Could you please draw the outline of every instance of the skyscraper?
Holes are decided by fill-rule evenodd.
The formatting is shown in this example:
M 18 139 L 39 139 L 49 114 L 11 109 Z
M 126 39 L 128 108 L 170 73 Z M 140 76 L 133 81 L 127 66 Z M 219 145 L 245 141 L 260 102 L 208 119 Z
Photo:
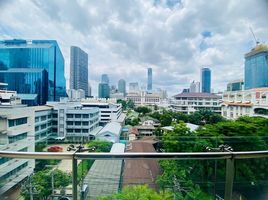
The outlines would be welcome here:
M 244 81 L 245 81 L 244 86 L 246 90 L 249 89 L 263 87 L 268 87 L 268 46 L 263 44 L 257 44 L 256 47 L 252 49 L 249 53 L 245 54 L 245 56 Z
M 152 68 L 148 68 L 147 75 L 147 91 L 152 91 Z
M 211 70 L 208 68 L 202 68 L 201 71 L 201 82 L 202 92 L 205 93 L 210 93 L 211 91 Z
M 109 86 L 109 78 L 107 74 L 102 74 L 101 79 L 101 83 L 107 83 Z
M 81 89 L 85 91 L 85 95 L 88 96 L 89 96 L 88 87 L 88 54 L 78 47 L 74 46 L 71 46 L 70 53 L 70 89 L 74 89 L 76 90 Z
M 64 75 L 64 59 L 60 49 L 56 41 L 54 40 L 32 40 L 30 41 L 13 39 L 15 40 L 6 40 L 0 41 L 0 82 L 8 83 L 7 89 L 10 90 L 17 91 L 18 95 L 22 95 L 22 100 L 26 99 L 33 104 L 44 104 L 48 101 L 58 101 L 61 96 L 66 96 L 66 83 Z
M 124 95 L 125 97 L 126 93 L 126 83 L 124 79 L 120 79 L 118 82 L 118 92 L 125 94 Z
M 200 82 L 197 82 L 193 81 L 190 85 L 190 93 L 199 93 L 200 91 Z
M 108 84 L 106 83 L 99 83 L 98 92 L 98 97 L 101 98 L 109 98 L 110 96 L 110 89 Z

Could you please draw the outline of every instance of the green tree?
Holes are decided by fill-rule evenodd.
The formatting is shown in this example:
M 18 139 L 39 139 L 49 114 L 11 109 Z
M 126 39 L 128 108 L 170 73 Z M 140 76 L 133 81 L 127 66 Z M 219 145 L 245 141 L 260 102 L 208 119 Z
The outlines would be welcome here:
M 152 110 L 149 108 L 144 106 L 140 106 L 136 108 L 135 107 L 135 111 L 143 115 L 150 113 Z
M 154 190 L 150 188 L 146 185 L 138 185 L 136 186 L 128 186 L 126 187 L 120 192 L 112 195 L 99 197 L 98 200 L 173 200 L 173 196 L 174 196 L 171 192 L 165 191 L 161 191 L 158 193 Z
M 113 143 L 111 142 L 106 141 L 102 141 L 94 140 L 95 141 L 91 141 L 86 145 L 87 147 L 93 149 L 91 148 L 95 148 L 95 152 L 110 152 L 110 150 L 112 146 Z
M 127 102 L 125 100 L 119 99 L 118 98 L 117 103 L 122 105 L 122 109 L 125 110 L 127 109 Z
M 163 111 L 162 117 L 161 115 L 160 120 L 161 126 L 170 126 L 172 122 L 173 116 L 172 118 L 172 113 L 165 111 L 164 113 Z
M 134 109 L 135 105 L 133 101 L 132 100 L 128 100 L 126 103 L 127 108 L 132 109 Z

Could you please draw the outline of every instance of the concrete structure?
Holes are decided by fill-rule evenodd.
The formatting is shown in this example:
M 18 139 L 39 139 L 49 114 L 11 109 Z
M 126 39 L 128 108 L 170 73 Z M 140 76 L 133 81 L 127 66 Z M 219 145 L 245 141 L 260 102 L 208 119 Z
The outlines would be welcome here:
M 120 99 L 124 100 L 125 98 L 124 93 L 115 92 L 117 93 L 112 93 L 110 94 L 110 98 L 117 99 L 117 100 Z
M 100 140 L 107 141 L 114 143 L 120 142 L 119 141 L 122 128 L 122 126 L 117 122 L 109 122 L 99 131 L 95 137 L 96 137 L 96 140 Z
M 221 113 L 221 104 L 220 106 L 221 101 L 221 97 L 217 95 L 208 93 L 180 93 L 182 94 L 175 95 L 170 101 L 170 107 L 171 107 L 173 111 L 181 112 L 187 114 L 188 114 L 192 113 L 201 109 L 208 109 L 216 113 Z
M 149 125 L 144 125 L 136 126 L 134 127 L 138 130 L 139 134 L 139 137 L 146 136 L 150 136 L 154 135 L 155 127 L 153 125 L 147 124 Z
M 17 92 L 16 91 L 0 90 L 0 105 L 12 105 L 21 104 L 21 99 L 17 96 Z
M 7 104 L 3 105 L 0 105 L 0 151 L 16 151 L 33 152 L 35 143 L 34 131 L 34 111 L 32 108 L 22 105 L 18 105 Z M 0 158 L 0 196 L 3 197 L 4 193 L 19 183 L 31 174 L 32 174 L 35 166 L 35 159 L 26 159 L 4 158 Z
M 200 91 L 200 82 L 196 82 L 195 81 L 191 82 L 189 90 L 190 93 L 199 93 Z
M 227 85 L 227 91 L 237 91 L 244 90 L 244 81 L 242 80 L 234 80 L 236 81 L 229 82 Z
M 249 53 L 245 54 L 245 65 L 244 72 L 245 90 L 262 87 L 268 87 L 268 46 L 263 44 L 257 44 L 255 48 L 252 49 Z
M 120 79 L 118 82 L 118 92 L 123 94 L 125 97 L 126 93 L 126 81 L 124 79 Z
M 67 92 L 69 100 L 74 101 L 78 101 L 85 98 L 86 94 L 85 96 L 85 91 L 81 89 L 76 90 L 74 89 L 69 89 L 71 90 L 67 90 L 69 91 Z
M 152 92 L 152 68 L 148 68 L 147 71 L 148 69 L 147 74 L 147 90 L 148 92 Z
M 83 107 L 80 102 L 70 102 L 65 98 L 58 102 L 48 102 L 47 105 L 53 107 L 52 116 L 52 133 L 54 137 L 59 138 L 66 139 L 69 141 L 83 141 L 85 142 L 95 138 L 96 133 L 99 131 L 99 120 L 100 122 L 99 113 L 99 108 L 93 108 Z
M 204 93 L 210 93 L 211 91 L 211 70 L 208 68 L 205 67 L 201 69 L 201 88 L 202 88 L 201 92 Z
M 122 115 L 122 105 L 116 103 L 116 99 L 112 99 L 94 98 L 89 98 L 81 101 L 81 105 L 86 108 L 98 108 L 100 113 L 100 125 L 103 126 L 107 123 L 113 121 L 115 121 L 123 124 L 125 120 L 125 115 Z
M 121 177 L 123 162 L 122 160 L 114 160 L 110 159 L 112 160 L 95 160 L 84 180 L 84 183 L 88 185 L 89 188 L 88 199 L 96 200 L 99 197 L 103 195 L 111 195 L 118 192 L 120 188 Z M 112 147 L 110 153 L 124 153 L 125 148 L 125 144 L 115 143 Z
M 70 51 L 70 89 L 74 89 L 77 90 L 82 89 L 85 93 L 86 96 L 89 96 L 88 87 L 88 54 L 78 47 L 74 46 L 71 46 Z
M 47 106 L 33 106 L 35 107 L 30 107 L 34 110 L 35 114 L 35 143 L 42 142 L 46 142 L 48 138 L 52 136 L 52 119 L 53 107 Z
M 160 104 L 162 95 L 156 92 L 150 93 L 144 92 L 146 91 L 142 91 L 140 92 L 136 92 L 128 93 L 126 97 L 127 100 L 131 100 L 133 101 L 135 105 L 158 105 Z
M 258 88 L 254 89 L 241 91 L 230 91 L 224 92 L 223 96 L 222 111 L 222 116 L 223 116 L 229 119 L 235 119 L 241 116 L 260 116 L 268 118 L 268 88 Z

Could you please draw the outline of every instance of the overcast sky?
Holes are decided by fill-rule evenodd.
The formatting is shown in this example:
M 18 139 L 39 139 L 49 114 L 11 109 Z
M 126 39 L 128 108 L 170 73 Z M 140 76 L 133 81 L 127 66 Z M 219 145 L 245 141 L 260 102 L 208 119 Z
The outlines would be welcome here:
M 65 59 L 65 77 L 69 80 L 70 45 L 78 46 L 89 54 L 89 77 L 93 90 L 93 94 L 97 95 L 97 87 L 101 74 L 105 73 L 109 75 L 111 84 L 117 84 L 118 80 L 122 78 L 129 82 L 137 81 L 146 86 L 146 67 L 153 67 L 153 88 L 167 89 L 169 95 L 178 93 L 184 88 L 188 87 L 192 80 L 200 81 L 200 67 L 209 66 L 212 70 L 212 87 L 215 92 L 224 90 L 228 81 L 243 78 L 244 54 L 250 50 L 255 44 L 248 27 L 252 27 L 257 38 L 262 42 L 268 43 L 268 0 L 262 0 L 213 0 L 209 1 L 204 0 L 114 0 L 76 0 L 0 0 L 0 39 L 10 39 L 14 38 L 27 39 L 57 39 Z

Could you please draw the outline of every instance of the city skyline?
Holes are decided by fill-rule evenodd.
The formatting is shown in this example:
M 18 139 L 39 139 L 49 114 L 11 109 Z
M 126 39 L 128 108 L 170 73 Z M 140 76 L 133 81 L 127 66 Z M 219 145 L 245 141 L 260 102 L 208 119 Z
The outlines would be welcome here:
M 153 68 L 155 78 L 154 83 L 155 88 L 162 88 L 169 91 L 170 95 L 177 93 L 189 85 L 192 80 L 199 80 L 199 70 L 204 66 L 210 66 L 213 72 L 213 88 L 215 92 L 225 90 L 227 83 L 238 78 L 243 78 L 244 54 L 254 47 L 255 43 L 249 30 L 251 26 L 259 41 L 267 43 L 268 38 L 266 34 L 268 25 L 266 9 L 268 5 L 263 1 L 259 1 L 257 5 L 255 1 L 244 1 L 243 3 L 227 1 L 218 1 L 208 4 L 204 1 L 195 2 L 185 1 L 156 1 L 147 2 L 139 1 L 135 2 L 129 1 L 119 5 L 116 1 L 110 1 L 105 4 L 100 4 L 96 1 L 89 2 L 77 1 L 62 3 L 65 1 L 49 1 L 45 3 L 41 1 L 1 1 L 0 6 L 2 11 L 0 15 L 0 32 L 3 39 L 23 38 L 30 39 L 53 39 L 57 40 L 64 56 L 65 62 L 65 74 L 68 83 L 70 67 L 69 59 L 70 55 L 69 48 L 73 45 L 78 46 L 88 53 L 90 59 L 89 68 L 89 79 L 93 92 L 93 96 L 97 94 L 99 79 L 100 75 L 104 73 L 109 74 L 111 84 L 122 78 L 128 82 L 146 83 L 146 75 L 145 71 L 148 65 Z M 29 23 L 33 18 L 29 16 L 35 16 L 37 23 Z M 255 12 L 245 12 L 253 7 Z M 222 71 L 228 72 L 222 77 Z M 27 11 L 28 15 L 24 15 L 23 10 Z M 125 12 L 127 8 L 131 8 L 129 12 Z M 68 11 L 72 17 L 67 16 Z

